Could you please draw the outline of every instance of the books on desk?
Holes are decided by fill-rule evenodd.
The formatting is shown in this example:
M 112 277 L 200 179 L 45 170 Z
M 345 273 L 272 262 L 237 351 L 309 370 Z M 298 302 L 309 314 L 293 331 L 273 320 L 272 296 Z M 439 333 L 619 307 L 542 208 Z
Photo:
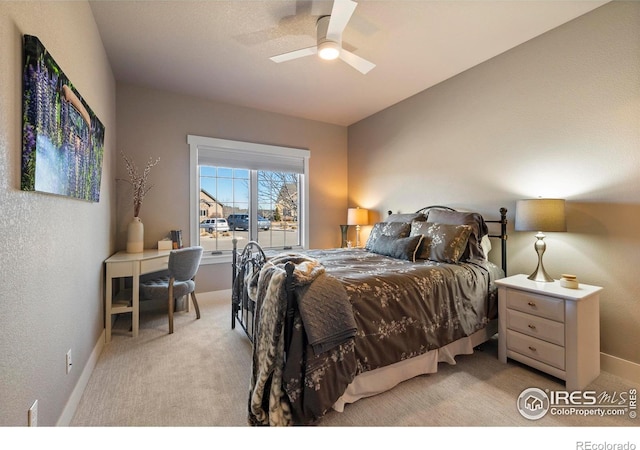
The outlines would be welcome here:
M 182 231 L 183 230 L 171 230 L 171 237 L 173 249 L 178 249 L 183 248 Z

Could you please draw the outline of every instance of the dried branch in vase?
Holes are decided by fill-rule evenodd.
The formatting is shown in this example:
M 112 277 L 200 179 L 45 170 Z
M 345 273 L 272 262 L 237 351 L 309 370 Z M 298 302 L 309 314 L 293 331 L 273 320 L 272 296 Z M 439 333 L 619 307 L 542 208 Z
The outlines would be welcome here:
M 154 185 L 148 184 L 148 178 L 152 167 L 156 165 L 161 160 L 158 157 L 155 161 L 150 157 L 142 173 L 139 172 L 138 168 L 130 157 L 121 152 L 121 154 L 125 162 L 127 171 L 129 178 L 124 180 L 132 186 L 134 214 L 134 217 L 139 217 L 139 214 L 142 203 L 145 196 Z

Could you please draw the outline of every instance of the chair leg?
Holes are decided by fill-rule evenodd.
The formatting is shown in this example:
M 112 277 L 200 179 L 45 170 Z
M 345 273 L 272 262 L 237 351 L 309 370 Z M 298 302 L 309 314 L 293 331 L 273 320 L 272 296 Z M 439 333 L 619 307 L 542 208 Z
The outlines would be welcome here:
M 168 301 L 168 312 L 169 330 L 169 334 L 173 334 L 173 319 L 174 315 L 175 301 L 173 293 L 173 279 L 171 279 L 169 284 L 168 295 L 169 296 Z
M 194 306 L 196 310 L 197 319 L 200 319 L 200 312 L 196 297 L 195 292 L 191 292 L 191 298 L 193 302 Z M 188 304 L 188 300 L 187 298 L 187 302 Z

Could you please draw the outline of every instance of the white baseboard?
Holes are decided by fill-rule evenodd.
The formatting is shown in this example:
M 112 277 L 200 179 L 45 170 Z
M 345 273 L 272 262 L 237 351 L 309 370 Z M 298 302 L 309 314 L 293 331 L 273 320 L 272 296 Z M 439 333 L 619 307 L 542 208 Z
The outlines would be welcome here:
M 635 381 L 640 380 L 640 364 L 619 358 L 605 353 L 601 353 L 600 361 L 601 363 L 601 370 L 631 381 Z
M 72 392 L 56 425 L 57 426 L 68 426 L 70 425 L 76 410 L 96 365 L 105 344 L 105 330 L 103 330 L 81 374 L 75 387 Z

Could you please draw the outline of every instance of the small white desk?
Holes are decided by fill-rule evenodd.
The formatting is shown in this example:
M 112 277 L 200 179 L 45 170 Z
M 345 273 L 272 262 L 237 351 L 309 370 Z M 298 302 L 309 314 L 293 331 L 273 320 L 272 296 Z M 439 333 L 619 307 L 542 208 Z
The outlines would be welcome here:
M 149 249 L 139 253 L 129 253 L 121 251 L 113 255 L 106 260 L 105 314 L 106 342 L 110 342 L 111 338 L 112 315 L 128 312 L 132 312 L 132 336 L 137 338 L 139 327 L 139 277 L 144 274 L 167 270 L 170 250 Z M 122 289 L 114 299 L 113 294 L 113 279 L 125 277 L 132 277 L 132 289 L 129 294 Z

